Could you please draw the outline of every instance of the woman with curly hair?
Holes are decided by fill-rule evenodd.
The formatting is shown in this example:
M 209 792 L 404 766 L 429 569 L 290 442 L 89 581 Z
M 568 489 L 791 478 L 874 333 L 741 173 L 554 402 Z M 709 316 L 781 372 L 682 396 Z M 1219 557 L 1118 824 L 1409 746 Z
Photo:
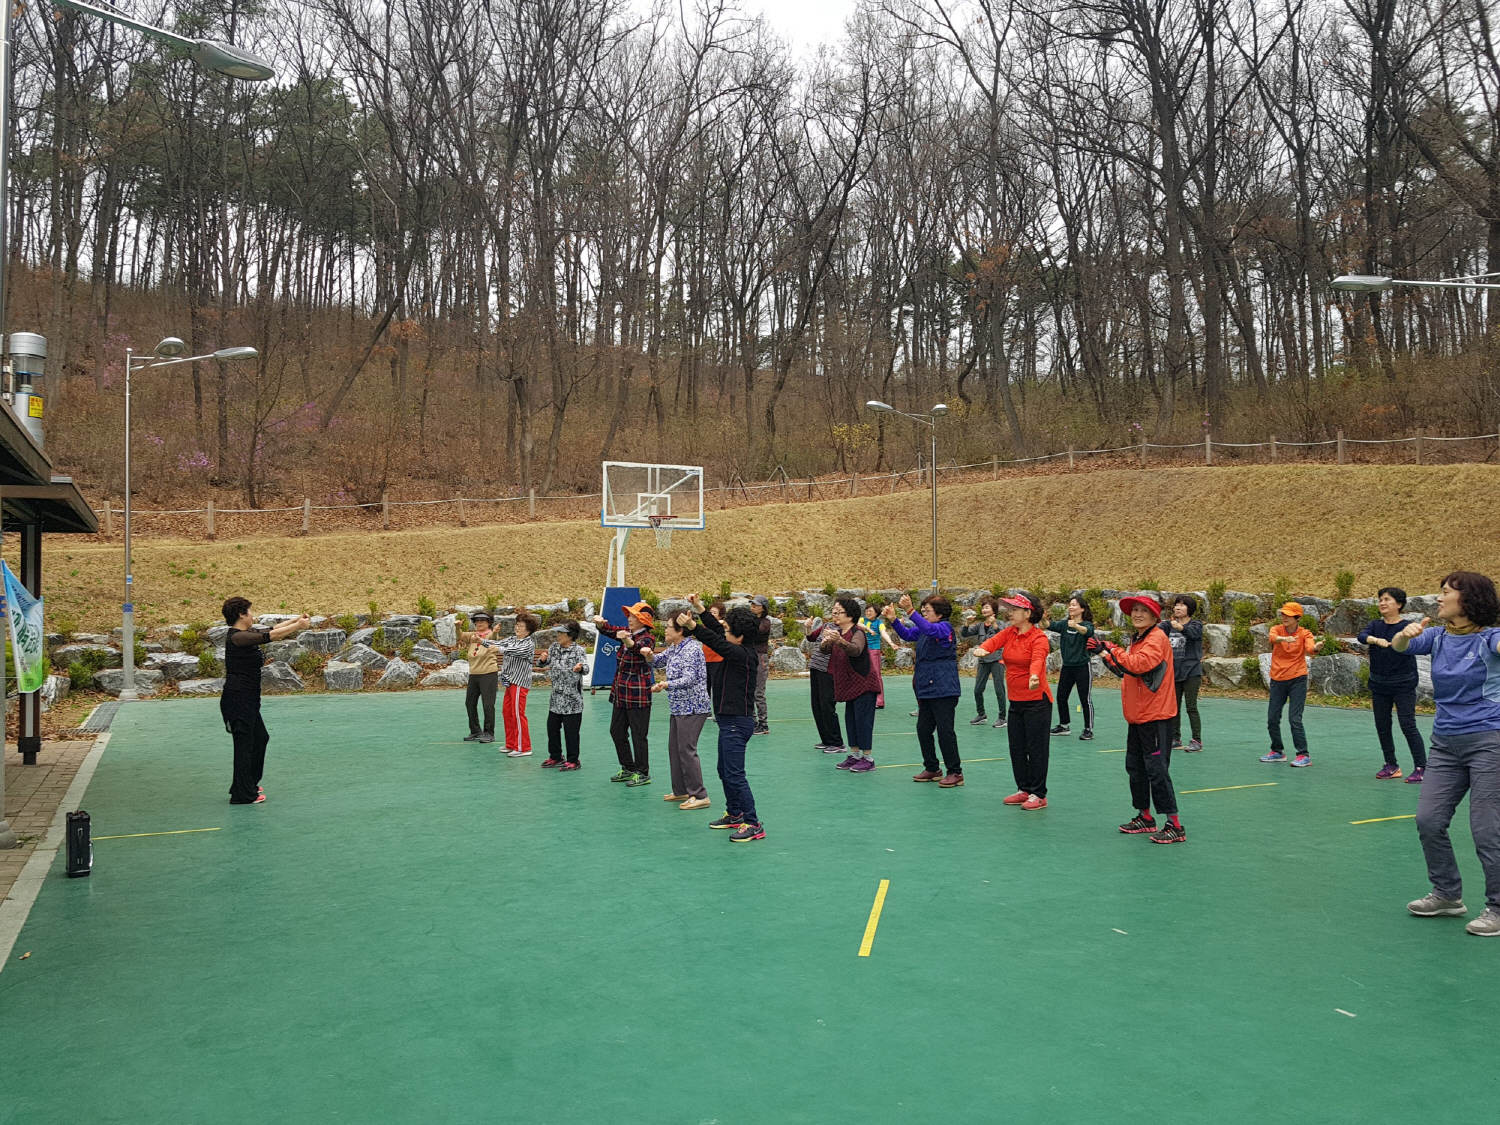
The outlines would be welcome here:
M 1456 571 L 1443 578 L 1438 611 L 1439 625 L 1431 626 L 1428 618 L 1407 625 L 1391 642 L 1395 652 L 1430 656 L 1436 712 L 1415 820 L 1432 884 L 1431 893 L 1408 904 L 1408 912 L 1421 917 L 1462 916 L 1468 911 L 1461 898 L 1461 877 L 1448 829 L 1459 802 L 1469 794 L 1471 836 L 1485 876 L 1487 906 L 1466 928 L 1471 935 L 1500 937 L 1500 627 L 1500 601 L 1491 578 L 1474 572 Z
M 1049 634 L 1038 626 L 1044 615 L 1040 604 L 1024 593 L 998 599 L 1008 611 L 1010 624 L 977 648 L 980 655 L 1002 651 L 1011 713 L 1006 731 L 1017 791 L 1003 801 L 1030 811 L 1047 807 L 1047 786 L 1053 694 L 1047 679 L 1046 664 L 1050 649 Z

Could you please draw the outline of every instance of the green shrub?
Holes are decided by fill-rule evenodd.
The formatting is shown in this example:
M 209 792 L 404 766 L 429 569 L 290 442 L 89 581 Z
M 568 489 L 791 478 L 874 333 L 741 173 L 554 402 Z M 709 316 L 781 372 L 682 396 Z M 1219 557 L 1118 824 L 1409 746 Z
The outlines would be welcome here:
M 437 617 L 437 608 L 434 602 L 429 598 L 425 596 L 420 596 L 417 601 L 417 611 L 419 615 L 431 617 Z
M 371 638 L 369 642 L 370 647 L 376 651 L 381 652 L 386 652 L 386 639 L 385 632 L 382 626 L 377 626 L 374 630 Z
M 78 620 L 73 614 L 59 613 L 51 617 L 52 631 L 58 632 L 67 637 L 78 630 Z
M 1283 575 L 1277 577 L 1274 582 L 1272 594 L 1272 602 L 1271 613 L 1279 615 L 1280 607 L 1292 598 L 1292 583 L 1288 576 Z
M 183 652 L 189 655 L 201 656 L 207 645 L 207 634 L 208 626 L 194 623 L 185 629 L 179 640 Z
M 655 591 L 648 587 L 642 586 L 640 589 L 641 600 L 646 602 L 653 612 L 653 617 L 659 616 L 659 612 L 660 597 Z
M 1007 587 L 999 582 L 995 582 L 990 588 L 991 595 L 998 598 L 1005 595 Z
M 1316 655 L 1323 656 L 1339 655 L 1343 652 L 1343 648 L 1339 641 L 1331 634 L 1323 633 Z
M 1156 580 L 1150 577 L 1139 580 L 1138 587 L 1138 591 L 1155 591 L 1159 593 L 1161 588 Z
M 1367 662 L 1361 662 L 1359 672 L 1360 694 L 1369 694 L 1369 666 Z
M 297 673 L 305 678 L 316 676 L 322 669 L 327 657 L 323 654 L 310 651 L 306 651 L 293 662 L 292 666 Z
M 435 627 L 432 622 L 422 622 L 418 624 L 417 635 L 418 639 L 431 641 L 435 640 Z
M 410 660 L 415 646 L 415 639 L 408 638 L 401 643 L 399 650 L 399 654 L 403 660 Z
M 134 667 L 139 668 L 144 667 L 146 661 L 147 653 L 143 645 L 140 641 L 133 642 Z
M 1316 634 L 1320 631 L 1320 624 L 1316 616 L 1309 614 L 1304 614 L 1299 620 L 1299 626 L 1304 629 Z
M 1253 676 L 1258 683 L 1260 676 L 1260 663 L 1258 657 L 1252 656 L 1245 658 L 1241 664 L 1247 676 Z
M 472 623 L 467 614 L 460 612 L 455 612 L 455 624 L 458 629 L 464 631 L 472 631 Z
M 379 619 L 380 611 L 377 601 L 372 600 L 367 603 L 367 609 L 370 621 L 373 623 Z
M 1229 640 L 1231 655 L 1247 655 L 1253 652 L 1254 644 L 1251 626 L 1254 622 L 1255 604 L 1246 600 L 1233 604 L 1233 621 Z
M 568 613 L 576 619 L 581 614 L 584 607 L 584 603 L 581 599 L 573 598 L 567 598 Z
M 1350 597 L 1355 583 L 1355 575 L 1347 569 L 1340 569 L 1334 576 L 1336 599 L 1341 601 Z
M 784 637 L 787 644 L 798 644 L 804 639 L 805 634 L 799 622 L 790 612 L 782 617 Z
M 1208 603 L 1207 609 L 1209 620 L 1216 622 L 1224 622 L 1224 598 L 1227 587 L 1223 580 L 1216 580 L 1209 584 L 1206 591 Z
M 223 675 L 222 663 L 212 649 L 206 649 L 199 655 L 199 663 L 200 675 L 207 678 L 217 677 Z
M 726 579 L 720 582 L 718 599 L 727 601 L 732 595 L 731 583 Z M 713 599 L 704 599 L 710 601 Z
M 1376 605 L 1372 604 L 1363 607 L 1365 615 L 1367 621 L 1374 621 L 1380 618 L 1380 611 Z
M 1111 611 L 1108 602 L 1104 597 L 1101 588 L 1094 587 L 1086 590 L 1082 596 L 1089 607 L 1096 627 L 1104 627 L 1109 625 L 1111 621 Z
M 346 636 L 357 631 L 359 627 L 356 617 L 352 614 L 346 613 L 338 616 L 334 619 L 334 625 L 345 632 Z
M 70 664 L 67 670 L 74 690 L 81 690 L 92 687 L 92 677 L 95 670 L 80 660 Z
M 497 611 L 500 604 L 499 600 L 494 594 L 486 594 L 484 600 L 485 609 L 493 616 Z
M 835 596 L 838 588 L 832 582 L 828 582 L 823 586 L 822 591 L 827 597 L 831 598 Z

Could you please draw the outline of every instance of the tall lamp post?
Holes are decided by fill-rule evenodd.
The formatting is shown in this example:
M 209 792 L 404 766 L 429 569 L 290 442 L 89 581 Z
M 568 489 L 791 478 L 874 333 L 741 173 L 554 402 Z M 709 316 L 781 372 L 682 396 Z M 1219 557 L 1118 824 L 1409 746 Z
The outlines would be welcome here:
M 926 415 L 909 414 L 879 400 L 871 400 L 866 403 L 866 408 L 879 413 L 894 413 L 930 427 L 931 433 L 931 458 L 929 469 L 931 484 L 932 592 L 937 593 L 939 588 L 938 575 L 937 481 L 936 474 L 936 421 L 950 410 L 946 404 L 940 403 L 931 407 Z
M 1380 275 L 1342 275 L 1335 278 L 1329 283 L 1332 288 L 1343 291 L 1360 293 L 1381 292 L 1396 286 L 1407 287 L 1463 288 L 1470 289 L 1500 289 L 1500 283 L 1489 282 L 1483 279 L 1500 277 L 1500 273 L 1487 273 L 1454 278 L 1431 280 L 1415 280 L 1397 279 Z
M 124 401 L 124 587 L 122 642 L 123 684 L 118 698 L 122 701 L 131 701 L 139 698 L 135 685 L 133 584 L 131 526 L 131 377 L 134 372 L 213 359 L 220 362 L 257 357 L 258 353 L 254 347 L 233 347 L 198 356 L 181 357 L 185 344 L 180 338 L 168 337 L 161 341 L 150 355 L 135 356 L 130 348 L 126 350 Z

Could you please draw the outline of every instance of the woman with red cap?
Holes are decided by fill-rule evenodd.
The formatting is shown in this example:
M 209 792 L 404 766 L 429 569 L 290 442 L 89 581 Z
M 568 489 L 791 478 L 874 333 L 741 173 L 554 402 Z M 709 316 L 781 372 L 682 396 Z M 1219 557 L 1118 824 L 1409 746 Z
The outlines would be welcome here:
M 1128 728 L 1125 766 L 1137 815 L 1119 829 L 1126 834 L 1151 834 L 1152 843 L 1166 844 L 1186 841 L 1178 815 L 1174 789 L 1169 774 L 1173 719 L 1177 713 L 1171 642 L 1159 627 L 1162 610 L 1157 600 L 1145 594 L 1121 599 L 1119 608 L 1130 616 L 1135 633 L 1126 649 L 1108 641 L 1103 642 L 1104 662 L 1115 674 L 1122 676 L 1121 702 Z M 1168 824 L 1160 828 L 1152 814 L 1153 801 L 1157 812 L 1166 816 Z
M 999 604 L 1009 611 L 1010 624 L 977 648 L 981 655 L 1001 650 L 1010 705 L 1007 733 L 1017 791 L 1003 801 L 1027 810 L 1045 809 L 1053 695 L 1046 677 L 1046 663 L 1050 650 L 1049 632 L 1037 627 L 1043 616 L 1041 604 L 1023 593 L 999 599 Z
M 620 641 L 617 666 L 609 697 L 614 709 L 610 729 L 621 768 L 610 780 L 633 786 L 650 785 L 648 738 L 654 676 L 652 666 L 654 653 L 653 612 L 645 601 L 625 607 L 626 627 L 614 626 L 598 615 L 594 620 L 600 633 Z

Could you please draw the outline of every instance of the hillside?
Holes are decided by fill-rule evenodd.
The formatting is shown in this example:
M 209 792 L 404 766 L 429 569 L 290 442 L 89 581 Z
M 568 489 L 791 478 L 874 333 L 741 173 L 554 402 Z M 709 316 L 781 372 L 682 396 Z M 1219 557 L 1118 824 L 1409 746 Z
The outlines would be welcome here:
M 1500 468 L 1485 466 L 1310 466 L 1125 470 L 1029 477 L 944 488 L 940 492 L 940 578 L 944 586 L 1067 584 L 1130 587 L 1149 577 L 1169 588 L 1199 588 L 1217 578 L 1238 589 L 1266 590 L 1282 574 L 1307 593 L 1331 594 L 1335 571 L 1347 567 L 1357 575 L 1356 594 L 1369 594 L 1387 582 L 1431 592 L 1442 573 L 1459 566 L 1500 572 Z M 263 611 L 362 612 L 372 599 L 384 610 L 410 610 L 423 594 L 441 605 L 476 601 L 491 593 L 504 602 L 536 602 L 597 593 L 602 585 L 609 534 L 591 521 L 209 542 L 152 539 L 135 550 L 137 612 L 143 624 L 214 619 L 223 597 L 243 592 Z M 659 550 L 648 532 L 633 536 L 628 557 L 628 580 L 667 593 L 712 589 L 725 579 L 736 589 L 777 591 L 834 584 L 879 587 L 923 586 L 930 575 L 929 500 L 924 492 L 711 512 L 705 533 L 678 533 L 670 551 Z M 50 536 L 45 543 L 46 596 L 52 628 L 106 627 L 118 623 L 121 545 Z M 12 566 L 15 536 L 5 542 Z

